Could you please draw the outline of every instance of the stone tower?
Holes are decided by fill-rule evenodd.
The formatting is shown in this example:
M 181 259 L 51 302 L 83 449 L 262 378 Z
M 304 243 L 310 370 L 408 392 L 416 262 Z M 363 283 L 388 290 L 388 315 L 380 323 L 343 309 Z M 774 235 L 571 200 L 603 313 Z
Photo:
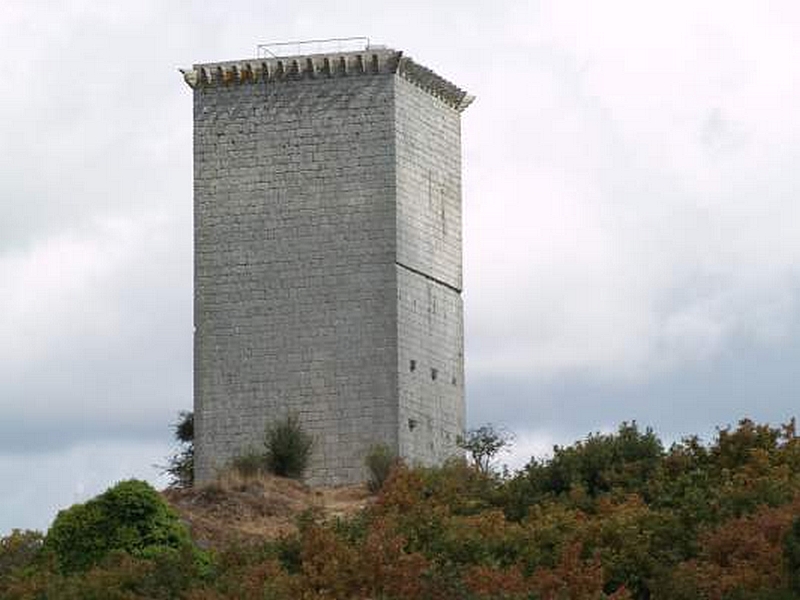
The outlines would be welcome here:
M 461 211 L 460 113 L 472 99 L 464 91 L 394 49 L 367 47 L 361 51 L 201 64 L 183 74 L 194 91 L 195 367 L 196 480 L 206 481 L 234 457 L 251 448 L 261 450 L 266 425 L 294 414 L 315 440 L 308 481 L 317 484 L 340 484 L 365 479 L 364 457 L 373 444 L 384 443 L 411 462 L 438 463 L 457 451 L 455 443 L 464 426 Z

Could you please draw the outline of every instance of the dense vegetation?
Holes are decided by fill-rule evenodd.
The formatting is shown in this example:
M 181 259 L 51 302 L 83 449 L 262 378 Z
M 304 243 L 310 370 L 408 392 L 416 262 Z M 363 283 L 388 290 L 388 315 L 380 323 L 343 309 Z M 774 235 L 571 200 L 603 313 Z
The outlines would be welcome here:
M 644 599 L 775 600 L 800 598 L 800 442 L 793 422 L 778 428 L 743 421 L 734 429 L 721 430 L 709 446 L 691 437 L 667 449 L 653 432 L 625 423 L 613 434 L 595 434 L 568 447 L 557 448 L 549 460 L 533 460 L 517 474 L 503 476 L 458 460 L 435 470 L 395 466 L 372 505 L 351 520 L 319 524 L 312 514 L 302 515 L 298 533 L 255 546 L 227 548 L 205 554 L 185 545 L 181 534 L 149 536 L 151 518 L 135 511 L 115 515 L 113 523 L 84 516 L 89 503 L 62 513 L 46 536 L 33 532 L 15 532 L 0 541 L 0 598 L 96 599 L 183 598 L 188 600 L 338 598 L 387 599 Z M 69 558 L 69 535 L 80 541 L 88 532 L 91 552 L 81 559 Z M 174 522 L 165 508 L 147 514 L 157 514 L 170 532 Z M 153 497 L 139 482 L 132 494 Z M 62 523 L 76 521 L 68 531 Z
M 191 548 L 191 543 L 187 532 L 181 525 L 177 516 L 165 503 L 158 493 L 145 482 L 133 480 L 119 483 L 94 499 L 61 511 L 54 521 L 45 539 L 45 549 L 50 551 L 59 570 L 64 573 L 82 572 L 99 563 L 112 552 L 120 551 L 135 557 L 147 557 Z

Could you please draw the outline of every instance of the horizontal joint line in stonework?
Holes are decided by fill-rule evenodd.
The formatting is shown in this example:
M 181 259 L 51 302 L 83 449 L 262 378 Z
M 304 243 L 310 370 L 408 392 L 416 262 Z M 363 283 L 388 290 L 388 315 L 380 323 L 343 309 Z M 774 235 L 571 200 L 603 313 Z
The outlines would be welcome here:
M 462 290 L 452 285 L 416 269 L 396 261 L 396 265 L 410 272 L 418 275 L 428 280 L 438 284 L 447 288 L 461 295 Z

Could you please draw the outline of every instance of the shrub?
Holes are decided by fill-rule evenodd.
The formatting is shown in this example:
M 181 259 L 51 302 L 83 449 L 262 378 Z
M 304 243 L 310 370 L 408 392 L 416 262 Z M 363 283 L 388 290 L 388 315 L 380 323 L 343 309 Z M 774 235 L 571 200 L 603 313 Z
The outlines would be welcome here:
M 647 490 L 663 462 L 664 452 L 661 441 L 649 427 L 641 432 L 635 422 L 629 423 L 623 422 L 616 433 L 605 434 L 595 433 L 569 446 L 564 447 L 554 446 L 552 458 L 545 460 L 533 459 L 507 483 L 504 492 L 504 508 L 508 516 L 515 519 L 523 518 L 531 506 L 544 500 L 558 498 L 562 501 L 577 500 L 580 507 L 587 510 L 598 497 L 611 493 L 647 495 Z
M 375 444 L 369 451 L 365 459 L 365 464 L 369 472 L 369 478 L 367 484 L 369 490 L 373 493 L 377 493 L 382 487 L 385 481 L 387 480 L 392 469 L 398 463 L 398 457 L 389 447 L 384 444 Z
M 497 488 L 500 481 L 492 474 L 479 471 L 464 458 L 452 457 L 439 467 L 425 468 L 417 468 L 423 480 L 426 494 L 436 503 L 446 506 L 451 513 L 462 515 L 473 515 L 494 504 Z
M 13 572 L 31 566 L 40 555 L 43 543 L 43 536 L 40 532 L 36 531 L 14 529 L 10 534 L 0 539 L 0 578 Z
M 267 468 L 273 474 L 297 479 L 301 478 L 309 462 L 313 443 L 311 436 L 304 431 L 295 415 L 290 415 L 284 419 L 275 423 L 267 428 L 265 437 L 266 457 Z
M 122 550 L 134 556 L 146 556 L 165 548 L 181 549 L 191 545 L 187 532 L 176 515 L 153 488 L 144 481 L 130 480 L 121 482 L 95 498 L 83 504 L 77 504 L 59 512 L 45 539 L 45 547 L 54 553 L 61 571 L 67 573 L 83 571 L 98 563 L 113 551 Z

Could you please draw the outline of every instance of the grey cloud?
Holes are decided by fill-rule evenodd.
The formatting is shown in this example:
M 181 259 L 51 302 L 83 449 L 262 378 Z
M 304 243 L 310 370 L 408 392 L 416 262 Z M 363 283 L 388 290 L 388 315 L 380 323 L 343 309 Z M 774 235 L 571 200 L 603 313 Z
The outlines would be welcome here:
M 798 416 L 796 369 L 800 356 L 800 320 L 796 316 L 784 342 L 768 347 L 756 345 L 746 338 L 737 338 L 712 360 L 682 368 L 678 376 L 671 370 L 641 381 L 599 379 L 594 374 L 577 371 L 566 373 L 557 379 L 537 377 L 535 372 L 519 377 L 467 379 L 469 422 L 472 427 L 486 422 L 503 423 L 518 431 L 542 431 L 559 443 L 570 443 L 594 431 L 612 429 L 622 422 L 635 420 L 642 426 L 651 426 L 668 443 L 690 434 L 700 434 L 707 442 L 714 435 L 716 427 L 735 425 L 741 418 L 748 417 L 760 422 L 781 423 Z
M 4 535 L 14 528 L 24 528 L 46 530 L 58 510 L 65 508 L 76 502 L 82 502 L 99 493 L 117 481 L 132 478 L 146 479 L 163 486 L 165 482 L 152 462 L 154 457 L 163 457 L 171 450 L 166 444 L 149 440 L 133 441 L 116 441 L 84 442 L 67 449 L 51 452 L 40 452 L 30 455 L 14 455 L 0 454 L 0 476 L 4 482 L 14 483 L 4 487 L 3 502 L 0 512 L 0 535 Z
M 122 232 L 86 235 L 78 242 L 48 252 L 9 271 L 13 279 L 26 285 L 24 304 L 14 303 L 14 294 L 0 299 L 5 330 L 0 373 L 3 383 L 0 404 L 0 451 L 27 451 L 38 445 L 47 448 L 66 447 L 84 439 L 169 438 L 167 426 L 178 410 L 191 407 L 191 338 L 192 334 L 191 243 L 187 236 L 174 236 L 175 223 L 169 220 L 160 223 L 147 219 L 140 223 L 119 225 Z M 64 252 L 68 254 L 63 261 L 48 265 Z
M 721 2 L 711 23 L 700 5 L 563 2 L 475 4 L 459 2 L 324 6 L 312 0 L 266 6 L 244 1 L 207 4 L 70 0 L 4 5 L 0 34 L 4 44 L 4 115 L 0 132 L 0 460 L 15 461 L 14 474 L 26 468 L 91 473 L 95 482 L 120 475 L 107 461 L 88 467 L 99 453 L 133 456 L 121 446 L 96 440 L 130 440 L 142 464 L 156 462 L 175 413 L 191 403 L 191 95 L 175 69 L 196 62 L 247 57 L 259 42 L 358 34 L 400 48 L 478 97 L 464 116 L 465 284 L 469 418 L 473 424 L 493 421 L 562 442 L 628 418 L 654 425 L 665 436 L 708 430 L 746 415 L 778 422 L 790 414 L 797 395 L 798 324 L 800 244 L 798 120 L 794 108 L 800 57 L 792 27 L 798 9 L 786 5 L 777 21 Z M 27 499 L 57 485 L 35 478 L 0 510 L 17 517 L 3 526 L 45 522 L 41 505 L 24 517 Z

